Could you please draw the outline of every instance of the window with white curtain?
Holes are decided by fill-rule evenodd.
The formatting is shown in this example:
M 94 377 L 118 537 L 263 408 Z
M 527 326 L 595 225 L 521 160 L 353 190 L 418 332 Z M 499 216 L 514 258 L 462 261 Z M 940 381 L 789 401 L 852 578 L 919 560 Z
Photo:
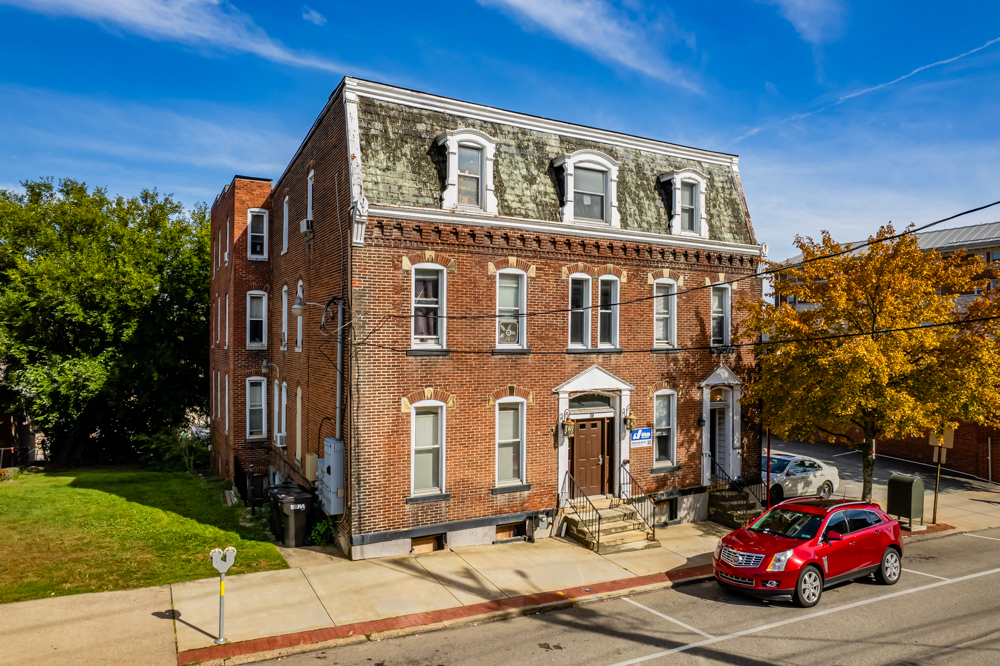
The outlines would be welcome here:
M 267 294 L 261 291 L 253 291 L 247 293 L 247 348 L 252 349 L 266 349 L 266 328 Z
M 654 465 L 666 465 L 673 464 L 677 461 L 676 454 L 675 426 L 676 412 L 676 392 L 665 390 L 654 393 Z

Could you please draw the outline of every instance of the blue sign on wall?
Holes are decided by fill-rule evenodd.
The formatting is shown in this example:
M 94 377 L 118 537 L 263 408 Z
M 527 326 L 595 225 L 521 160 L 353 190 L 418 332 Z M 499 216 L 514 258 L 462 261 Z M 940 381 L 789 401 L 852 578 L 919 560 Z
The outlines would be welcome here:
M 652 442 L 652 428 L 639 428 L 631 431 L 631 447 L 633 448 L 651 446 Z

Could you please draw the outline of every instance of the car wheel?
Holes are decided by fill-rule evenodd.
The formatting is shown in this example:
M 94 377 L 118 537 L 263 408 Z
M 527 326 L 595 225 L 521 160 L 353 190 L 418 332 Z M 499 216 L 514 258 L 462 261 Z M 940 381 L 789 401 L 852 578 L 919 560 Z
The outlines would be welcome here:
M 772 506 L 779 503 L 783 500 L 784 496 L 783 488 L 779 485 L 773 485 L 770 490 L 770 498 Z
M 892 585 L 899 581 L 901 574 L 901 562 L 899 554 L 894 548 L 887 548 L 883 555 L 881 564 L 875 573 L 876 580 L 880 583 L 886 585 Z
M 794 598 L 797 604 L 804 608 L 809 608 L 815 606 L 819 601 L 822 594 L 823 582 L 820 572 L 815 566 L 807 566 L 802 571 L 799 576 L 795 591 Z
M 828 499 L 832 495 L 833 491 L 832 485 L 829 481 L 825 481 L 818 489 L 817 494 L 823 499 Z

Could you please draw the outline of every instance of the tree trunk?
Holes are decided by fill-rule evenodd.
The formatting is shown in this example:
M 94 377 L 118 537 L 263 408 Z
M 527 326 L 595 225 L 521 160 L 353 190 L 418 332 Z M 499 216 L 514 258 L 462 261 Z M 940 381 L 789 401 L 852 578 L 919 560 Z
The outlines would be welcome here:
M 863 481 L 862 500 L 866 502 L 871 502 L 872 498 L 873 476 L 875 465 L 875 446 L 874 433 L 870 434 L 866 432 L 862 448 L 863 460 Z

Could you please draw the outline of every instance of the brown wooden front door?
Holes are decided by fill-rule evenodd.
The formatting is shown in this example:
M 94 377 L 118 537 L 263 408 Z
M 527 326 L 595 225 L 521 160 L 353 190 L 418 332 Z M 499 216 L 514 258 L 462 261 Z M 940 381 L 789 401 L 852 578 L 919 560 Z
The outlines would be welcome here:
M 605 419 L 596 420 L 577 420 L 574 435 L 574 452 L 573 475 L 583 492 L 588 495 L 600 495 L 605 494 L 605 468 L 607 461 L 605 454 L 605 426 Z

